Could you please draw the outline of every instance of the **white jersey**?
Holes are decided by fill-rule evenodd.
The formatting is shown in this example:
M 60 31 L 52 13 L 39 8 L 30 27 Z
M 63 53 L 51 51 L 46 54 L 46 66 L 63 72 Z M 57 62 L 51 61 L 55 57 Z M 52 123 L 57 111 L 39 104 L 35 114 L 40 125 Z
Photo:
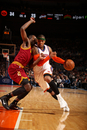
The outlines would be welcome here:
M 44 49 L 42 51 L 39 47 L 38 50 L 39 54 L 43 53 L 45 55 L 45 59 L 49 54 L 50 52 L 49 51 L 49 47 L 46 45 L 44 45 Z M 43 67 L 49 64 L 49 60 L 43 64 Z
M 33 69 L 35 73 L 36 72 L 40 72 L 44 71 L 44 75 L 46 73 L 52 74 L 52 67 L 49 63 L 49 60 L 47 61 L 41 66 L 36 65 Z M 46 45 L 44 45 L 44 50 L 42 50 L 39 48 L 38 47 L 38 51 L 41 55 L 42 52 L 45 56 L 46 58 L 48 56 L 50 52 L 49 51 L 49 47 Z
M 43 76 L 44 74 L 48 74 L 52 75 L 52 67 L 49 63 L 49 60 L 46 62 L 41 66 L 36 65 L 33 69 L 34 73 L 35 80 L 40 86 L 44 91 L 48 88 L 49 88 L 49 86 L 47 82 L 45 81 Z M 44 50 L 42 50 L 39 48 L 38 47 L 38 51 L 41 55 L 42 52 L 46 57 L 48 56 L 50 52 L 49 51 L 49 47 L 46 45 L 44 45 Z

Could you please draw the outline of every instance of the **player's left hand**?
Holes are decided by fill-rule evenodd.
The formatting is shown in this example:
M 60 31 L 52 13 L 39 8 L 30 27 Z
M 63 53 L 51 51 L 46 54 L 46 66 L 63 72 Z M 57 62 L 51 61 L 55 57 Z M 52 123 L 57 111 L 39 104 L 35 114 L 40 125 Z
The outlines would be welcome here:
M 33 22 L 31 23 L 35 23 L 35 21 L 36 23 L 35 18 L 32 17 L 29 19 Z
M 45 56 L 42 52 L 39 57 L 41 61 L 42 60 L 46 57 Z

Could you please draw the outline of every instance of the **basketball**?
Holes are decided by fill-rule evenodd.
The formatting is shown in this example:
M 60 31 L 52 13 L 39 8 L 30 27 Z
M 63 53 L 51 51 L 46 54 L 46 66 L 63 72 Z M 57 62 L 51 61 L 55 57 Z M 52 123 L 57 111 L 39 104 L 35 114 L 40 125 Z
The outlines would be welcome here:
M 75 65 L 74 61 L 70 59 L 67 59 L 63 65 L 66 70 L 70 71 L 74 69 Z

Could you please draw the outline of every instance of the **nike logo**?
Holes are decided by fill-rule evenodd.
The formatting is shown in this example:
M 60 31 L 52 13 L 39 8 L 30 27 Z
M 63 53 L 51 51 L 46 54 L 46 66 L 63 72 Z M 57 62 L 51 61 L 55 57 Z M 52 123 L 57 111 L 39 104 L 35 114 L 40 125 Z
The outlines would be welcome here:
M 6 104 L 3 99 L 3 104 L 6 105 Z

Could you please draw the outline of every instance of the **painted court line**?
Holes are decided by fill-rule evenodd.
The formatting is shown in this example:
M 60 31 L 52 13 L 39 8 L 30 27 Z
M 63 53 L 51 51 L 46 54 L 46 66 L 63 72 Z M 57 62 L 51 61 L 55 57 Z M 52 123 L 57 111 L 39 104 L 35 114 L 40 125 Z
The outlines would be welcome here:
M 15 126 L 14 130 L 17 129 L 18 129 L 21 118 L 23 109 L 23 107 L 21 111 L 20 109 L 20 112 Z
M 18 117 L 21 117 L 19 115 L 23 114 L 22 113 L 22 111 L 12 110 L 7 110 L 4 108 L 0 106 L 0 130 L 4 130 L 8 129 L 8 130 L 12 129 L 10 130 L 14 130 L 15 126 L 18 128 L 18 123 L 17 120 L 18 122 Z M 17 125 L 16 126 L 16 124 L 17 124 Z

